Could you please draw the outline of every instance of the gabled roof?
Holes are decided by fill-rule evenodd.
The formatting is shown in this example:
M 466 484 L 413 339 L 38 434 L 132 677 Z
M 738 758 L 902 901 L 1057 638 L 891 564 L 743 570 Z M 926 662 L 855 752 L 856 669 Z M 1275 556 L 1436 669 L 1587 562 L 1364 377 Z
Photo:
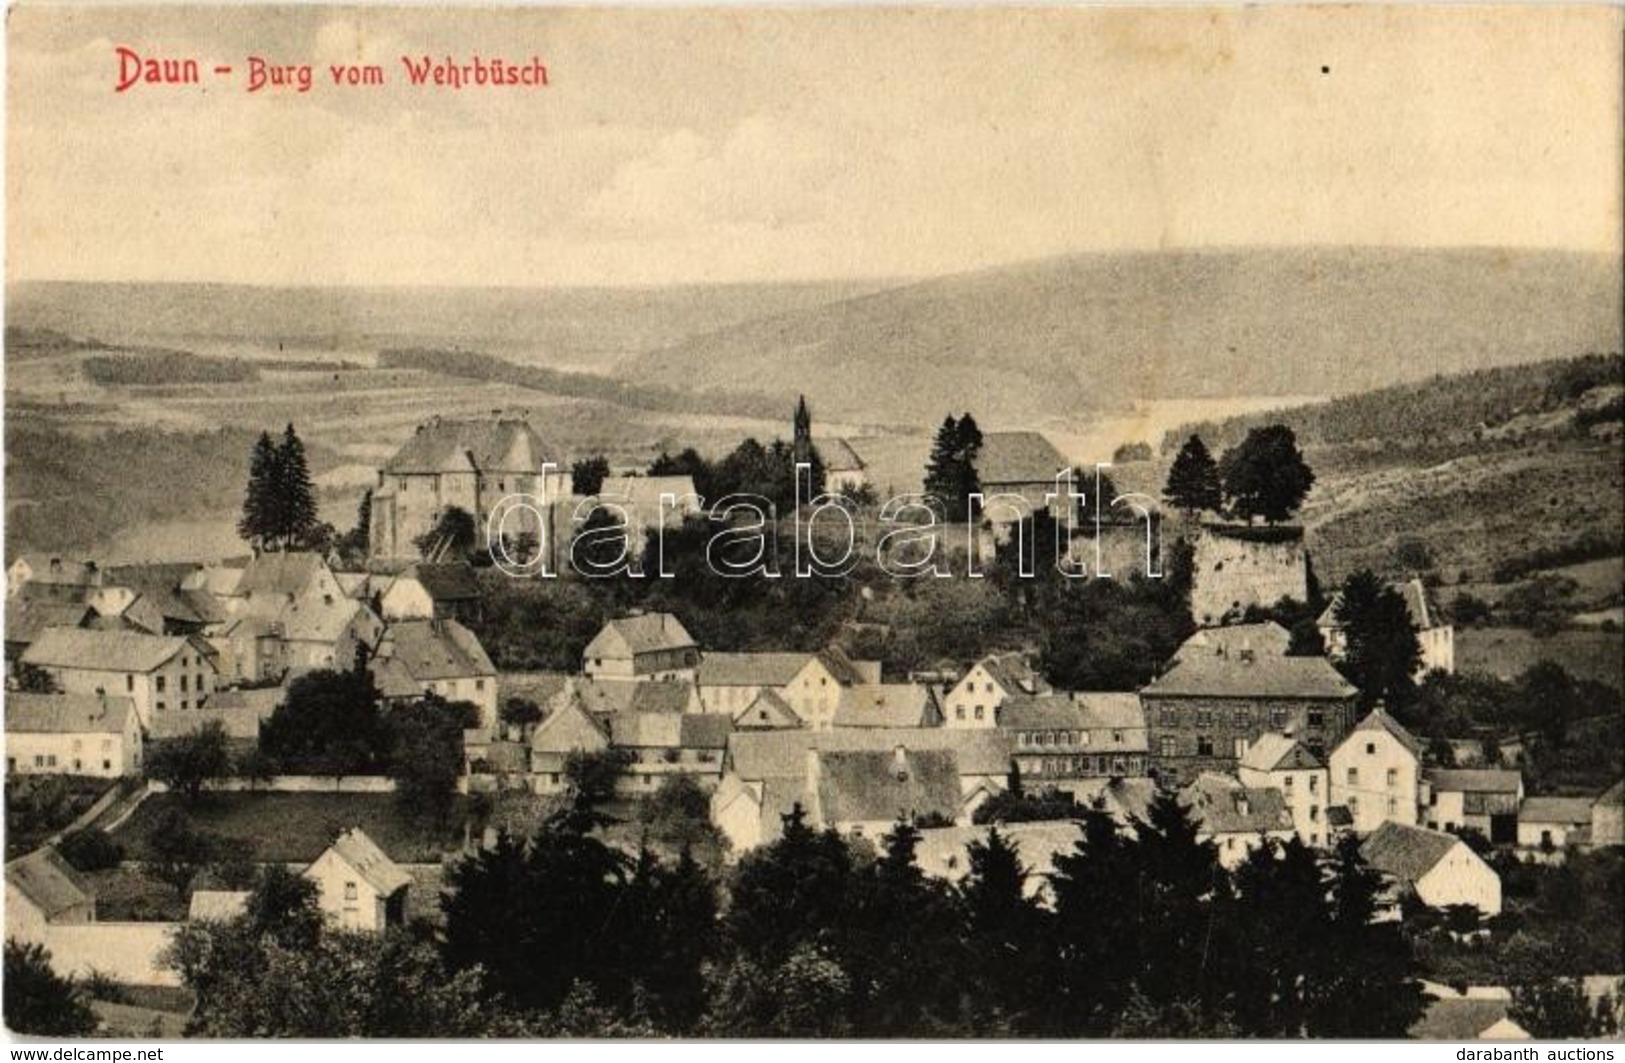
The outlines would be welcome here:
M 472 632 L 456 621 L 449 620 L 402 620 L 388 626 L 380 646 L 379 657 L 395 662 L 418 682 L 455 678 L 495 676 L 495 668 Z
M 1180 798 L 1201 830 L 1212 835 L 1269 833 L 1293 830 L 1293 820 L 1282 793 L 1273 787 L 1253 788 L 1243 786 L 1236 779 L 1205 771 L 1180 793 Z
M 1492 793 L 1515 794 L 1521 789 L 1521 774 L 1515 770 L 1495 769 L 1456 769 L 1429 768 L 1424 776 L 1436 792 Z
M 94 896 L 79 875 L 53 847 L 46 846 L 6 865 L 6 881 L 34 903 L 47 921 L 66 911 L 94 903 Z
M 661 612 L 636 615 L 609 620 L 584 650 L 584 657 L 611 657 L 679 649 L 695 648 L 696 643 L 675 615 Z
M 728 740 L 734 729 L 733 721 L 729 716 L 720 714 L 692 714 L 681 715 L 680 743 L 682 748 L 721 751 L 726 748 Z
M 1069 467 L 1067 460 L 1043 434 L 1030 431 L 984 432 L 983 445 L 975 463 L 979 479 L 983 485 L 1054 483 L 1058 474 Z
M 1041 676 L 1020 653 L 991 654 L 976 662 L 976 667 L 980 667 L 1008 694 L 1046 694 L 1050 689 Z
M 744 708 L 733 716 L 735 729 L 781 729 L 802 727 L 802 722 L 787 702 L 774 689 L 764 689 Z
M 577 749 L 592 751 L 604 749 L 609 745 L 610 733 L 607 726 L 585 707 L 572 686 L 547 703 L 548 715 L 537 726 L 532 735 L 531 748 L 536 753 L 565 754 Z
M 306 551 L 266 552 L 253 557 L 243 571 L 233 592 L 239 596 L 262 596 L 273 595 L 294 596 L 300 594 L 327 564 L 320 555 Z
M 697 699 L 694 686 L 685 682 L 639 682 L 631 685 L 631 696 L 628 701 L 627 712 L 681 714 L 687 712 Z
M 197 890 L 192 893 L 187 920 L 194 923 L 204 921 L 219 922 L 228 922 L 237 918 L 246 912 L 251 893 L 247 891 L 221 890 Z
M 398 866 L 358 827 L 354 827 L 339 836 L 328 849 L 350 866 L 378 895 L 387 897 L 412 884 L 411 876 Z
M 150 563 L 109 567 L 105 581 L 106 585 L 126 587 L 149 600 L 163 618 L 189 623 L 200 623 L 209 619 L 209 613 L 200 613 L 191 595 L 183 592 L 182 587 L 202 566 L 192 562 Z
M 453 420 L 437 418 L 419 426 L 382 469 L 387 474 L 412 474 L 477 471 L 482 472 L 539 473 L 544 462 L 558 455 L 523 418 L 508 418 L 473 420 Z
M 183 712 L 167 711 L 153 714 L 149 726 L 150 736 L 155 739 L 179 737 L 195 733 L 211 722 L 219 722 L 228 737 L 241 740 L 257 740 L 262 722 L 270 718 L 285 699 L 287 689 L 280 687 L 218 691 L 208 696 L 203 707 Z
M 433 601 L 449 603 L 477 600 L 481 597 L 476 575 L 471 566 L 463 563 L 432 563 L 420 562 L 411 567 L 396 578 L 400 580 L 414 580 L 421 585 Z
M 1037 696 L 1016 694 L 1004 700 L 998 711 L 998 726 L 1014 731 L 1043 730 L 1080 730 L 1084 728 L 1084 715 L 1082 707 L 1065 694 Z
M 618 748 L 677 748 L 680 744 L 682 716 L 668 713 L 640 713 L 628 712 L 613 715 L 608 718 L 611 744 Z
M 1256 657 L 1250 661 L 1233 658 L 1200 655 L 1178 659 L 1170 670 L 1147 685 L 1141 692 L 1143 697 L 1194 697 L 1329 700 L 1346 700 L 1358 692 L 1325 658 L 1308 656 L 1296 657 Z
M 161 636 L 126 630 L 100 630 L 54 627 L 44 630 L 23 654 L 22 662 L 39 666 L 129 673 L 146 673 L 157 669 L 189 646 L 189 639 L 181 636 Z
M 1356 724 L 1348 740 L 1353 740 L 1354 736 L 1362 732 L 1381 731 L 1389 734 L 1420 761 L 1423 756 L 1424 748 L 1421 742 L 1400 725 L 1392 716 L 1379 706 Z
M 1536 796 L 1524 798 L 1518 813 L 1520 822 L 1578 825 L 1590 823 L 1594 799 L 1583 797 Z
M 26 552 L 12 559 L 9 566 L 14 566 L 19 562 L 25 563 L 30 571 L 29 582 L 58 585 L 77 586 L 93 586 L 98 584 L 102 575 L 96 563 L 89 560 L 78 561 L 63 557 L 33 552 Z
M 851 751 L 891 751 L 899 745 L 911 750 L 954 750 L 960 772 L 965 775 L 1005 776 L 1010 772 L 1010 738 L 994 729 L 914 728 L 900 729 L 836 728 L 827 730 L 803 730 L 735 731 L 728 741 L 728 758 L 732 769 L 746 781 L 804 776 L 807 750 L 814 749 L 828 752 Z
M 359 616 L 371 617 L 370 609 L 366 605 L 346 597 L 337 597 L 327 601 L 311 596 L 300 596 L 289 603 L 280 614 L 284 638 L 290 641 L 306 641 L 328 644 L 334 644 Z
M 16 692 L 8 694 L 4 700 L 5 730 L 9 733 L 42 733 L 123 734 L 134 710 L 133 699 L 119 695 L 46 694 Z
M 532 672 L 502 672 L 498 680 L 499 698 L 504 701 L 511 698 L 529 699 L 545 709 L 549 701 L 571 685 L 573 679 L 565 672 L 536 671 Z
M 1311 770 L 1325 767 L 1323 762 L 1293 737 L 1275 732 L 1267 732 L 1249 745 L 1238 763 L 1241 768 L 1264 772 L 1283 770 Z
M 938 816 L 953 820 L 959 816 L 960 796 L 959 768 L 952 750 L 906 750 L 833 751 L 819 753 L 818 790 L 819 805 L 824 823 L 890 821 L 903 814 L 911 817 Z
M 864 677 L 850 657 L 839 646 L 830 645 L 812 655 L 830 674 L 835 681 L 845 687 L 864 682 Z
M 5 642 L 28 644 L 34 642 L 45 629 L 53 627 L 83 627 L 94 611 L 84 602 L 62 602 L 39 599 L 32 600 L 16 599 L 7 604 L 5 611 Z
M 703 689 L 707 686 L 790 686 L 791 679 L 795 679 L 812 658 L 811 653 L 709 653 L 700 659 L 699 682 Z
M 1353 826 L 1353 814 L 1346 805 L 1333 805 L 1326 808 L 1326 821 L 1329 826 L 1335 828 L 1348 828 Z
M 908 683 L 895 684 L 860 684 L 842 688 L 832 723 L 838 727 L 861 727 L 900 728 L 937 726 L 942 720 L 935 693 L 927 686 Z
M 986 843 L 991 830 L 995 829 L 1016 851 L 1019 859 L 1028 872 L 1024 890 L 1029 897 L 1043 891 L 1045 879 L 1054 872 L 1054 857 L 1072 854 L 1082 836 L 1082 822 L 1075 820 L 999 824 L 996 828 L 988 825 L 929 828 L 920 831 L 920 841 L 916 851 L 916 862 L 923 873 L 955 883 L 967 876 L 970 866 L 968 848 L 971 843 Z
M 1409 887 L 1425 876 L 1455 847 L 1464 844 L 1456 835 L 1386 820 L 1361 843 L 1360 852 L 1368 864 Z
M 1418 1040 L 1460 1042 L 1481 1039 L 1528 1039 L 1529 1035 L 1508 1018 L 1509 1003 L 1505 1000 L 1474 998 L 1431 999 L 1419 1020 L 1408 1030 L 1408 1037 Z
M 1617 808 L 1625 805 L 1625 780 L 1616 783 L 1597 798 L 1595 803 L 1600 806 Z
M 1249 651 L 1257 655 L 1285 656 L 1292 636 L 1288 630 L 1273 620 L 1259 623 L 1239 624 L 1199 629 L 1184 642 L 1176 653 L 1176 657 L 1201 654 L 1223 657 L 1234 657 Z

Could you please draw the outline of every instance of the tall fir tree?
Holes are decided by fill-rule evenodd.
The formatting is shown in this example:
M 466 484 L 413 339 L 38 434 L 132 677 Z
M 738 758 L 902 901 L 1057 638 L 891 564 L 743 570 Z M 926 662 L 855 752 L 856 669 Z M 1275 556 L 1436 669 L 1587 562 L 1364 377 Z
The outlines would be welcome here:
M 276 467 L 277 494 L 280 500 L 280 509 L 278 534 L 284 549 L 295 549 L 305 544 L 317 525 L 318 512 L 313 483 L 309 471 L 304 447 L 292 423 L 286 426 L 278 451 Z
M 240 537 L 258 550 L 269 546 L 281 522 L 277 483 L 279 454 L 276 445 L 268 432 L 262 432 L 251 453 L 249 474 L 238 531 Z
M 960 522 L 970 519 L 969 495 L 981 491 L 976 462 L 984 442 L 982 433 L 970 413 L 966 413 L 963 418 L 946 417 L 935 436 L 926 467 L 923 486 L 925 495 L 935 500 L 945 520 Z
M 1340 668 L 1361 693 L 1362 705 L 1369 707 L 1379 702 L 1403 709 L 1415 699 L 1416 689 L 1413 677 L 1421 663 L 1421 646 L 1403 596 L 1367 569 L 1351 574 L 1344 583 L 1335 614 L 1344 631 L 1346 646 Z
M 1204 511 L 1216 511 L 1221 507 L 1223 499 L 1218 464 L 1199 435 L 1192 434 L 1187 440 L 1172 463 L 1163 491 L 1163 498 L 1172 506 L 1186 512 L 1188 516 Z

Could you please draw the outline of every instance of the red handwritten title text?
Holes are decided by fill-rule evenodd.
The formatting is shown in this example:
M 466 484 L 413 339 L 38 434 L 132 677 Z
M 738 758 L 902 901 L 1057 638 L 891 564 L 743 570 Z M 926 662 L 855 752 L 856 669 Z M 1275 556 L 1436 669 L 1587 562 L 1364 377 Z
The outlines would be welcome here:
M 242 87 L 249 93 L 273 91 L 309 93 L 319 82 L 342 88 L 383 87 L 391 80 L 382 64 L 329 64 L 325 68 L 329 81 L 322 81 L 314 64 L 281 62 L 256 55 L 247 56 L 241 66 L 203 61 L 197 58 L 147 55 L 125 46 L 116 46 L 117 73 L 113 91 L 122 94 L 138 86 L 203 86 L 205 70 L 218 82 L 232 83 L 240 77 Z M 461 90 L 467 88 L 541 88 L 549 86 L 548 68 L 538 55 L 522 60 L 475 55 L 463 60 L 451 56 L 400 56 L 403 82 L 417 88 Z

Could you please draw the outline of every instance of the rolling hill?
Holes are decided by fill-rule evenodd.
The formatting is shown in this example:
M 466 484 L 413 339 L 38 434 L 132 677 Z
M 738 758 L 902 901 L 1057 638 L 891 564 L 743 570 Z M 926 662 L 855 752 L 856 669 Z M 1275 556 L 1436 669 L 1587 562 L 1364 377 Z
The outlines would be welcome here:
M 628 363 L 628 373 L 644 384 L 757 391 L 765 379 L 807 395 L 821 416 L 879 424 L 935 424 L 950 410 L 973 410 L 982 424 L 1035 426 L 1118 406 L 1133 399 L 1349 393 L 1427 376 L 1621 348 L 1621 271 L 1616 259 L 1565 252 L 1342 248 L 1240 250 L 1078 255 L 950 276 L 778 312 L 648 351 Z

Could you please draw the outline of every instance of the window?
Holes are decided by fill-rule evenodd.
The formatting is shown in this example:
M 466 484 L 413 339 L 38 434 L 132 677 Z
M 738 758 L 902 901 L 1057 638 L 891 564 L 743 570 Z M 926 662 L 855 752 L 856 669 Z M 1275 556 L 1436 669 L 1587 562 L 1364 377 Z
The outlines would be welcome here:
M 112 770 L 112 764 L 111 760 L 105 759 L 102 762 L 102 767 L 104 771 L 108 771 Z
M 1235 725 L 1239 728 L 1246 728 L 1250 723 L 1250 713 L 1246 707 L 1238 707 L 1234 712 L 1234 717 Z
M 974 718 L 980 720 L 984 718 L 984 708 L 981 704 L 974 707 Z
M 1169 706 L 1164 706 L 1161 710 L 1161 723 L 1165 726 L 1173 726 L 1176 722 L 1175 710 Z
M 156 710 L 162 711 L 166 709 L 166 703 L 161 700 L 156 703 Z
M 475 686 L 476 691 L 484 691 L 486 683 L 485 679 L 476 679 Z
M 1284 728 L 1287 722 L 1288 715 L 1286 710 L 1281 708 L 1276 708 L 1271 710 L 1271 725 L 1273 729 L 1278 730 Z
M 77 773 L 82 770 L 82 761 L 75 757 L 73 764 L 74 771 Z
M 1388 768 L 1386 775 L 1386 783 L 1389 788 L 1395 788 L 1398 784 L 1398 772 L 1397 768 Z
M 344 899 L 347 901 L 354 901 L 358 899 L 358 887 L 356 882 L 352 881 L 347 881 L 344 885 Z
M 1389 815 L 1395 815 L 1398 811 L 1398 804 L 1397 799 L 1390 797 L 1387 802 L 1387 810 Z
M 1309 818 L 1310 822 L 1319 822 L 1319 805 L 1311 805 L 1309 809 Z
M 43 768 L 45 765 L 45 759 L 43 755 L 36 754 L 34 758 L 34 766 L 38 768 Z
M 1289 792 L 1293 790 L 1295 776 L 1289 773 L 1283 777 L 1284 781 L 1284 789 Z
M 181 710 L 185 710 L 189 708 L 189 702 L 184 699 L 180 702 L 179 706 Z
M 956 720 L 966 720 L 966 714 L 964 706 L 958 706 L 955 711 Z M 1022 735 L 1023 739 L 1025 739 L 1026 735 Z
M 992 693 L 994 689 L 994 686 L 992 682 L 985 683 L 985 691 L 988 693 Z
M 1348 768 L 1346 775 L 1346 781 L 1348 785 L 1353 786 L 1357 785 L 1359 780 L 1358 768 Z
M 1308 727 L 1318 729 L 1324 727 L 1324 711 L 1316 709 L 1308 711 L 1307 718 L 1307 723 Z
M 166 689 L 166 676 L 160 675 L 155 678 L 155 688 L 157 692 L 164 692 Z
M 1371 743 L 1367 742 L 1365 751 L 1367 755 L 1374 755 L 1376 752 L 1376 748 L 1375 743 Z
M 1172 757 L 1177 755 L 1177 739 L 1171 736 L 1165 736 L 1160 739 L 1160 755 L 1164 757 Z
M 1309 791 L 1312 795 L 1313 794 L 1318 792 L 1318 775 L 1312 774 L 1308 775 Z
M 1347 806 L 1351 815 L 1357 814 L 1359 804 L 1357 796 L 1350 796 L 1347 802 Z
M 126 679 L 126 686 L 127 692 L 133 692 L 134 688 L 134 674 L 127 674 Z
M 184 674 L 179 677 L 179 688 L 181 692 L 186 692 L 188 689 L 188 677 Z
M 1199 736 L 1197 740 L 1197 754 L 1200 756 L 1209 757 L 1213 756 L 1214 747 L 1212 738 L 1208 736 Z
M 1235 758 L 1240 759 L 1246 755 L 1248 744 L 1246 738 L 1236 738 L 1233 742 L 1233 754 Z
M 1196 714 L 1196 725 L 1199 727 L 1208 727 L 1212 725 L 1213 717 L 1212 711 L 1208 709 L 1199 709 Z

